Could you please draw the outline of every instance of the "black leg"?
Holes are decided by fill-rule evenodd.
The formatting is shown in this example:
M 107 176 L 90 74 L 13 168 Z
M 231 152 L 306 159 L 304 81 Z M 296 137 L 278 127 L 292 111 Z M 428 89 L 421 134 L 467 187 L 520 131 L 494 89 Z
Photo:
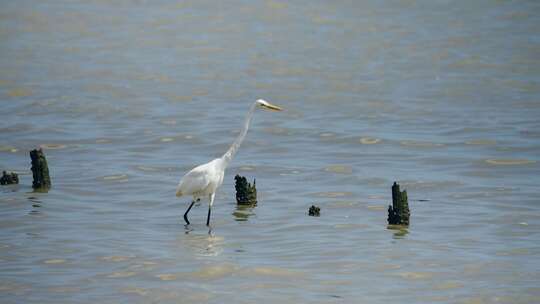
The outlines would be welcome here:
M 193 206 L 195 202 L 196 201 L 192 201 L 190 205 L 186 211 L 184 215 L 184 219 L 188 226 L 190 223 L 188 219 L 187 216 L 190 210 Z
M 208 212 L 207 221 L 206 225 L 209 226 L 211 213 L 211 206 L 209 206 Z

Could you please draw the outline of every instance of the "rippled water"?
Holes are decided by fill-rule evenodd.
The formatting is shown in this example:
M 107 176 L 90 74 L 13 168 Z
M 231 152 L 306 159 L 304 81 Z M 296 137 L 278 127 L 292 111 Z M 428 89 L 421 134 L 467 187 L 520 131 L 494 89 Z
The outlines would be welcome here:
M 535 1 L 315 1 L 290 3 L 282 1 L 124 1 L 1 1 L 0 6 L 0 169 L 20 173 L 21 185 L 0 187 L 0 302 L 5 303 L 330 303 L 540 303 L 540 203 L 539 199 L 540 151 L 540 5 Z M 192 167 L 222 154 L 236 135 L 251 101 L 262 97 L 287 109 L 281 113 L 258 112 L 247 138 L 228 172 L 216 199 L 211 234 L 205 226 L 206 202 L 191 211 L 191 227 L 184 227 L 182 217 L 189 201 L 173 195 L 179 178 Z M 409 230 L 390 230 L 385 223 L 392 181 L 397 181 L 408 191 L 412 216 Z M 32 193 L 28 150 L 42 146 L 48 159 L 54 187 L 47 193 Z M 237 208 L 234 199 L 234 174 L 258 179 L 259 205 L 254 208 Z M 312 203 L 321 206 L 321 218 L 306 216 Z

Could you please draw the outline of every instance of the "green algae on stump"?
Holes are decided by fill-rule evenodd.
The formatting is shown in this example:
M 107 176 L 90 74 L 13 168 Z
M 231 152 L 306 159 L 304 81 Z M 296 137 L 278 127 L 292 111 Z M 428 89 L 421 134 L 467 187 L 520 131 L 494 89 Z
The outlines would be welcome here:
M 408 202 L 407 194 L 406 190 L 400 191 L 399 185 L 395 181 L 392 187 L 392 205 L 389 205 L 388 210 L 388 223 L 391 225 L 400 225 L 407 226 L 409 225 L 410 213 Z
M 35 149 L 31 151 L 30 150 L 30 154 L 32 166 L 31 168 L 33 175 L 33 182 L 32 186 L 34 189 L 47 190 L 51 187 L 51 182 L 49 174 L 49 171 L 46 159 L 42 149 Z
M 236 174 L 235 178 L 235 182 L 236 196 L 237 204 L 242 205 L 257 205 L 257 196 L 256 183 L 255 178 L 252 186 L 245 177 Z
M 0 185 L 4 185 L 17 184 L 19 183 L 19 179 L 17 174 L 13 172 L 8 173 L 5 171 L 4 170 L 1 178 L 0 176 Z

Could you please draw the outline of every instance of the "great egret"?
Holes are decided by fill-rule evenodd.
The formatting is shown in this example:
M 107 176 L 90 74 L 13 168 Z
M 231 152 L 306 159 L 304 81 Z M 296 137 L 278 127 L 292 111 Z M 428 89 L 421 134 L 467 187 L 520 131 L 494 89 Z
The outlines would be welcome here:
M 211 209 L 213 205 L 216 190 L 222 184 L 225 170 L 238 150 L 246 135 L 253 115 L 257 107 L 275 111 L 281 111 L 281 108 L 261 99 L 257 99 L 251 106 L 249 110 L 242 130 L 229 149 L 221 158 L 217 158 L 205 164 L 195 167 L 181 178 L 176 190 L 176 196 L 179 197 L 186 195 L 192 195 L 193 199 L 184 215 L 184 219 L 189 226 L 190 223 L 187 216 L 196 201 L 208 196 L 209 200 L 209 207 L 206 225 L 209 226 L 210 221 Z

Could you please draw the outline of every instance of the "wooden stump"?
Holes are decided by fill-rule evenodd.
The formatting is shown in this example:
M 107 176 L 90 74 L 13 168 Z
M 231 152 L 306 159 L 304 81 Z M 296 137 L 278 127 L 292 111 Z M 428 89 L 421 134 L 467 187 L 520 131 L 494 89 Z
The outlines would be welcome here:
M 42 149 L 30 151 L 31 162 L 32 164 L 31 168 L 33 175 L 33 182 L 32 186 L 34 189 L 47 190 L 51 187 L 51 182 L 49 174 L 49 171 L 46 159 Z
M 391 225 L 400 225 L 407 226 L 409 225 L 410 213 L 408 202 L 407 194 L 406 190 L 400 191 L 399 185 L 395 181 L 392 187 L 392 205 L 389 205 L 388 210 L 388 223 Z
M 308 215 L 311 216 L 318 216 L 316 217 L 320 216 L 320 207 L 313 205 L 309 208 Z
M 1 178 L 0 176 L 0 185 L 18 184 L 19 183 L 19 179 L 17 174 L 13 172 L 9 173 L 8 173 L 5 171 L 4 170 Z
M 257 196 L 256 183 L 255 178 L 252 186 L 249 182 L 248 183 L 246 178 L 236 174 L 235 178 L 235 182 L 236 196 L 237 204 L 242 205 L 257 205 Z

